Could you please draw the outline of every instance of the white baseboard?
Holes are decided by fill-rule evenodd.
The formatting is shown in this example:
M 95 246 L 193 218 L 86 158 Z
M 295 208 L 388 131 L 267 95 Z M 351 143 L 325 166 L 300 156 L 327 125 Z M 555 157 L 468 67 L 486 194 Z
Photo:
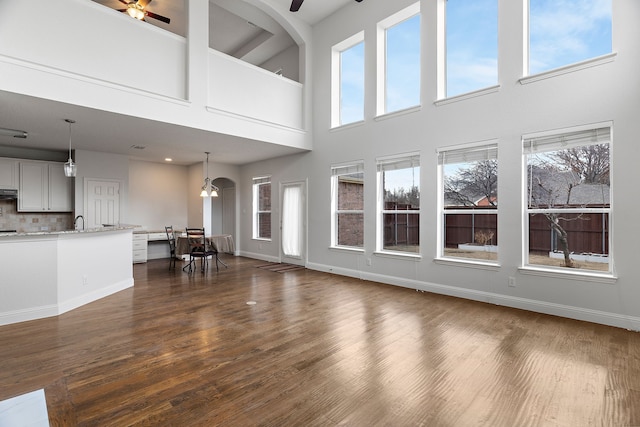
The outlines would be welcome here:
M 133 278 L 129 278 L 108 286 L 83 295 L 58 303 L 58 314 L 62 314 L 79 307 L 131 287 L 135 284 Z
M 451 286 L 416 280 L 408 279 L 341 268 L 314 263 L 308 263 L 306 268 L 310 269 L 392 285 L 428 292 L 510 307 L 546 314 L 612 326 L 635 331 L 640 331 L 640 317 L 630 316 L 621 314 L 602 311 L 517 297 Z
M 0 313 L 0 326 L 16 323 L 56 316 L 58 313 L 58 309 L 57 305 L 45 305 L 47 306 L 33 307 L 31 308 Z
M 280 262 L 280 260 L 278 257 L 268 256 L 263 254 L 247 252 L 245 251 L 239 251 L 239 256 L 241 256 L 260 260 L 268 262 Z

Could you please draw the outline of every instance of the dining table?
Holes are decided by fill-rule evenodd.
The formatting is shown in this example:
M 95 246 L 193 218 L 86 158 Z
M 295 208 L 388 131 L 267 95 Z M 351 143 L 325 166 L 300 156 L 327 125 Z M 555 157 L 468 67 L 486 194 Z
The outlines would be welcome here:
M 235 244 L 232 235 L 226 234 L 221 235 L 216 235 L 206 236 L 207 243 L 211 249 L 215 250 L 219 253 L 235 254 Z M 189 244 L 185 233 L 176 233 L 176 257 L 180 258 L 184 255 L 189 255 Z

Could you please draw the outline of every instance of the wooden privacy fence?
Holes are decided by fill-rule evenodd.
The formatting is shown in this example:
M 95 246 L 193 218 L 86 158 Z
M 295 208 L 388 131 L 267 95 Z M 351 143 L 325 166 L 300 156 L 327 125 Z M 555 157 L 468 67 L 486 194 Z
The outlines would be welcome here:
M 575 253 L 584 253 L 607 254 L 609 250 L 608 237 L 608 214 L 596 213 L 586 214 L 565 214 L 561 217 L 568 219 L 559 222 L 568 234 L 569 250 Z M 449 248 L 456 248 L 460 244 L 475 243 L 476 232 L 493 233 L 493 238 L 486 244 L 498 245 L 497 215 L 493 214 L 449 214 L 445 215 L 445 245 Z M 552 229 L 548 219 L 542 214 L 531 214 L 529 220 L 529 252 L 547 253 L 551 251 L 562 250 L 556 234 Z

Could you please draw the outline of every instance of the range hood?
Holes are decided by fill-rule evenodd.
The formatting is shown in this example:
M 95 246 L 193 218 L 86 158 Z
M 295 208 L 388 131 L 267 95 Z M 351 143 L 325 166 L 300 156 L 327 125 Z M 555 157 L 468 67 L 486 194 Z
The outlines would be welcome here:
M 0 200 L 13 200 L 17 199 L 18 195 L 18 191 L 14 189 L 0 189 Z

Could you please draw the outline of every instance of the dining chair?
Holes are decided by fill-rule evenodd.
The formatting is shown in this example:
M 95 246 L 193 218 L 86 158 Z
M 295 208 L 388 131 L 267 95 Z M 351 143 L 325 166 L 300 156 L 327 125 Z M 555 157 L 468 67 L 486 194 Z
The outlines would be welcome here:
M 165 229 L 169 246 L 170 256 L 169 269 L 175 269 L 176 255 L 176 239 L 174 231 L 172 226 L 165 226 Z
M 208 264 L 208 257 L 216 257 L 216 268 L 218 268 L 217 259 L 217 251 L 210 248 L 205 235 L 205 228 L 186 228 L 186 234 L 189 250 L 189 264 L 183 268 L 183 270 L 188 267 L 190 273 L 192 272 L 192 268 L 198 258 L 200 259 L 201 267 L 201 271 L 204 272 Z

